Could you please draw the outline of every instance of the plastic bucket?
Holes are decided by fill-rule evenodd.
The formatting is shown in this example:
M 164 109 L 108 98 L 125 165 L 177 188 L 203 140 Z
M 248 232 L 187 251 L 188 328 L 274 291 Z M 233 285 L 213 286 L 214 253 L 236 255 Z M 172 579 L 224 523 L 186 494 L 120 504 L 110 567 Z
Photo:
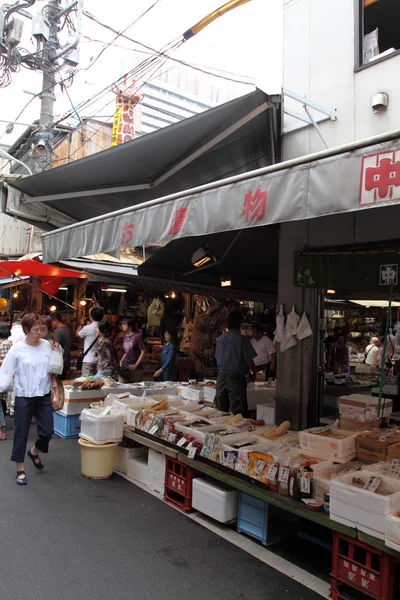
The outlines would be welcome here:
M 115 442 L 102 445 L 95 445 L 88 441 L 82 438 L 80 438 L 78 442 L 81 448 L 81 471 L 84 477 L 95 479 L 105 479 L 110 477 L 113 473 L 116 456 L 116 451 L 119 443 Z

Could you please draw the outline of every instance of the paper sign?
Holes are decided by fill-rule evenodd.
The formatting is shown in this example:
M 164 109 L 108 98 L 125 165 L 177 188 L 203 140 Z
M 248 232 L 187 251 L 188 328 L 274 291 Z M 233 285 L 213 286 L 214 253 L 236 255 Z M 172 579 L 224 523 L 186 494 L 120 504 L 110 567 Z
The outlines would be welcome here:
M 176 434 L 172 433 L 170 433 L 168 437 L 168 440 L 167 441 L 171 443 L 175 443 L 176 438 Z
M 376 492 L 377 489 L 382 481 L 382 477 L 378 476 L 371 476 L 370 478 L 365 484 L 363 489 L 372 492 Z
M 309 494 L 311 491 L 311 478 L 307 476 L 303 476 L 302 474 L 301 479 L 301 492 L 304 493 Z
M 181 447 L 185 446 L 184 445 L 187 441 L 185 437 L 183 437 L 177 442 L 177 446 Z
M 156 434 L 158 430 L 158 426 L 156 425 L 154 426 L 150 429 L 149 434 L 154 435 Z
M 196 454 L 196 447 L 193 446 L 190 450 L 188 455 L 190 459 L 194 459 Z
M 267 477 L 269 481 L 274 481 L 277 473 L 278 472 L 278 468 L 274 465 L 271 465 L 268 471 L 268 477 Z
M 256 470 L 255 477 L 259 477 L 263 471 L 265 467 L 265 461 L 258 459 L 256 463 Z
M 288 483 L 290 473 L 290 469 L 287 467 L 281 467 L 279 472 L 279 476 L 278 480 L 279 482 L 284 484 Z
M 392 475 L 396 475 L 394 476 L 400 477 L 400 459 L 393 459 L 391 463 L 391 464 L 389 472 Z

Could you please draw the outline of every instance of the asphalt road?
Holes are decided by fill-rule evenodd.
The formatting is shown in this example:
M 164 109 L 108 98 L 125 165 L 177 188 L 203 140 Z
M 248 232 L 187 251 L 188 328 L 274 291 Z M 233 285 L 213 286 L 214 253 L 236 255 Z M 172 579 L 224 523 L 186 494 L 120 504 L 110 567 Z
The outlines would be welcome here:
M 132 484 L 117 476 L 105 481 L 85 480 L 80 473 L 78 441 L 55 438 L 51 444 L 51 453 L 46 457 L 44 472 L 36 471 L 30 462 L 25 464 L 29 484 L 23 488 L 16 485 L 14 464 L 9 461 L 12 439 L 0 443 L 0 600 L 129 600 L 133 599 L 198 600 L 213 598 L 220 600 L 264 600 L 286 598 L 293 600 L 318 600 L 320 596 L 254 558 Z

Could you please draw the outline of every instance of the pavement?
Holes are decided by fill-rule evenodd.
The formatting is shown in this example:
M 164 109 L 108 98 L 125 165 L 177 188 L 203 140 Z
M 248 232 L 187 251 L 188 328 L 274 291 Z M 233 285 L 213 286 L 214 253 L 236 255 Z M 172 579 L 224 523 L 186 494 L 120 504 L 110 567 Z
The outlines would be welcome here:
M 201 600 L 211 598 L 222 600 L 264 600 L 286 598 L 293 600 L 319 600 L 321 596 L 277 571 L 198 524 L 143 490 L 116 475 L 105 481 L 87 480 L 81 476 L 79 449 L 76 439 L 66 441 L 54 436 L 48 456 L 43 457 L 44 471 L 35 470 L 30 461 L 25 464 L 29 485 L 22 487 L 15 484 L 15 465 L 9 461 L 12 442 L 11 438 L 0 444 L 0 525 L 1 539 L 0 562 L 0 600 L 129 600 L 161 599 L 166 600 Z

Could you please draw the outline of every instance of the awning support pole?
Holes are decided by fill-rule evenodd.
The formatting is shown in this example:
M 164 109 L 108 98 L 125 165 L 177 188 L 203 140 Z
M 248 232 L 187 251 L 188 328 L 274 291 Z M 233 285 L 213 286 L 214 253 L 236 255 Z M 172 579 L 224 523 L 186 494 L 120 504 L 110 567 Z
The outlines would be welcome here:
M 389 294 L 389 302 L 386 321 L 385 329 L 384 346 L 381 363 L 380 372 L 380 377 L 379 394 L 377 408 L 377 414 L 380 419 L 381 416 L 380 414 L 381 410 L 381 404 L 383 392 L 384 382 L 384 375 L 387 345 L 389 329 L 389 316 L 391 313 L 392 298 L 393 290 L 393 284 L 391 284 Z

